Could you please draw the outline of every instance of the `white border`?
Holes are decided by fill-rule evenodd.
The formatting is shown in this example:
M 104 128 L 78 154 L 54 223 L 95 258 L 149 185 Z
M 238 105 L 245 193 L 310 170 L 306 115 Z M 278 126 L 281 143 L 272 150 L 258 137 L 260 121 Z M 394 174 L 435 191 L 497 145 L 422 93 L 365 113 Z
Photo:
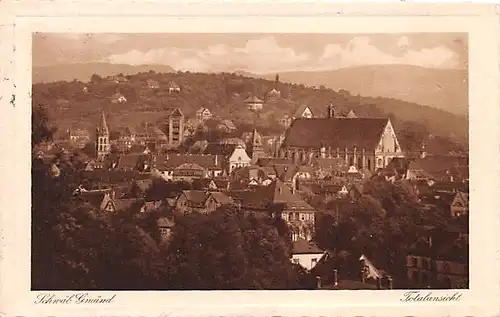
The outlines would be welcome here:
M 133 3 L 126 6 L 121 3 L 96 2 L 78 3 L 54 2 L 42 5 L 10 6 L 10 15 L 3 13 L 2 21 L 12 22 L 0 26 L 2 38 L 2 56 L 11 57 L 13 65 L 8 58 L 1 62 L 4 79 L 0 86 L 2 94 L 1 139 L 1 171 L 0 194 L 2 259 L 0 263 L 0 307 L 9 315 L 61 316 L 72 315 L 111 315 L 146 316 L 164 313 L 202 315 L 326 315 L 371 315 L 414 314 L 423 315 L 429 313 L 461 315 L 498 314 L 498 264 L 495 260 L 498 222 L 498 144 L 495 137 L 499 135 L 498 122 L 498 19 L 492 7 L 472 5 L 335 5 L 318 4 L 317 8 L 310 5 L 243 5 L 235 6 L 219 4 L 205 6 L 191 4 L 161 5 L 151 2 L 141 4 Z M 33 305 L 37 292 L 30 292 L 30 163 L 29 159 L 31 151 L 29 130 L 31 78 L 31 32 L 53 32 L 160 33 L 165 32 L 226 33 L 378 33 L 469 32 L 470 167 L 471 179 L 470 207 L 471 211 L 470 246 L 470 290 L 464 291 L 460 302 L 448 303 L 400 303 L 404 291 L 346 291 L 170 292 L 118 292 L 112 306 Z M 15 107 L 9 104 L 11 93 L 16 95 Z M 434 294 L 453 293 L 449 291 L 433 291 Z

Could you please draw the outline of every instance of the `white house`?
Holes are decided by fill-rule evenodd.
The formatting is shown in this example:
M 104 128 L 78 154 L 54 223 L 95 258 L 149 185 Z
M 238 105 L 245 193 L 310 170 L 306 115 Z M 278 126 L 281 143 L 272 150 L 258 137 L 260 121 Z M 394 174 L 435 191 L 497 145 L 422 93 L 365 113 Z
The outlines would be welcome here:
M 251 165 L 251 158 L 250 158 L 242 145 L 237 145 L 235 149 L 231 155 L 229 159 L 229 173 L 233 173 L 232 172 L 235 168 L 249 166 Z
M 173 81 L 170 81 L 168 84 L 168 92 L 171 93 L 180 93 L 181 89 L 179 85 Z
M 196 117 L 199 122 L 201 122 L 212 118 L 213 115 L 212 114 L 209 109 L 202 107 L 196 111 Z
M 245 103 L 250 110 L 261 110 L 263 107 L 264 102 L 260 99 L 255 96 L 252 96 L 244 100 Z
M 311 241 L 308 241 L 304 239 L 299 239 L 293 242 L 292 255 L 292 263 L 298 264 L 304 268 L 309 271 L 314 268 L 319 261 L 325 256 L 326 252 L 327 251 L 319 249 L 316 244 Z

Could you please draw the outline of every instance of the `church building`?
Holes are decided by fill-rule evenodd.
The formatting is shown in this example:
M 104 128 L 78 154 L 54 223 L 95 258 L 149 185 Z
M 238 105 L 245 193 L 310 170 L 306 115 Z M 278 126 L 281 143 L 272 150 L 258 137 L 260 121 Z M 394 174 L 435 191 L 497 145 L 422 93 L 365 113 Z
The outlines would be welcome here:
M 290 158 L 297 164 L 311 164 L 314 157 L 343 158 L 348 166 L 354 166 L 358 169 L 366 169 L 370 171 L 375 171 L 379 168 L 383 168 L 387 166 L 392 158 L 404 156 L 395 132 L 389 118 L 335 118 L 335 108 L 329 104 L 326 118 L 295 119 L 286 134 L 280 150 L 280 157 Z
M 254 164 L 258 161 L 258 159 L 266 156 L 264 151 L 263 149 L 262 138 L 260 134 L 258 133 L 256 129 L 254 129 L 252 133 L 251 139 L 250 139 L 246 148 L 247 148 L 247 152 L 248 154 L 251 158 L 251 163 Z
M 103 111 L 101 114 L 101 120 L 100 124 L 96 129 L 96 155 L 98 160 L 102 161 L 110 152 L 110 135 L 105 116 Z

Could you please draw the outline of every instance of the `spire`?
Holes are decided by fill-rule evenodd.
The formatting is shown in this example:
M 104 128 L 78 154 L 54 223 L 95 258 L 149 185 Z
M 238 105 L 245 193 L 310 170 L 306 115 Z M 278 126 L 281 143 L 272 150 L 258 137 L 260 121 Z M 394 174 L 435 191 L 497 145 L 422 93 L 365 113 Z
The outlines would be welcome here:
M 101 120 L 100 124 L 98 128 L 98 133 L 103 134 L 109 134 L 109 130 L 107 124 L 104 112 L 103 110 L 101 113 Z

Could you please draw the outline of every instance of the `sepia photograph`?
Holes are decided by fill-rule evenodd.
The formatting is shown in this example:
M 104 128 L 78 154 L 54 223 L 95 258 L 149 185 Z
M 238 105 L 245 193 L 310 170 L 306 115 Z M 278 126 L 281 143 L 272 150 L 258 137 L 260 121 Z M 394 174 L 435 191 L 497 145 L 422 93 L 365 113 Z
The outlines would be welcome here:
M 469 38 L 467 32 L 402 33 L 77 33 L 34 32 L 32 36 L 31 291 L 78 290 L 133 291 L 234 290 L 352 290 L 469 289 Z

